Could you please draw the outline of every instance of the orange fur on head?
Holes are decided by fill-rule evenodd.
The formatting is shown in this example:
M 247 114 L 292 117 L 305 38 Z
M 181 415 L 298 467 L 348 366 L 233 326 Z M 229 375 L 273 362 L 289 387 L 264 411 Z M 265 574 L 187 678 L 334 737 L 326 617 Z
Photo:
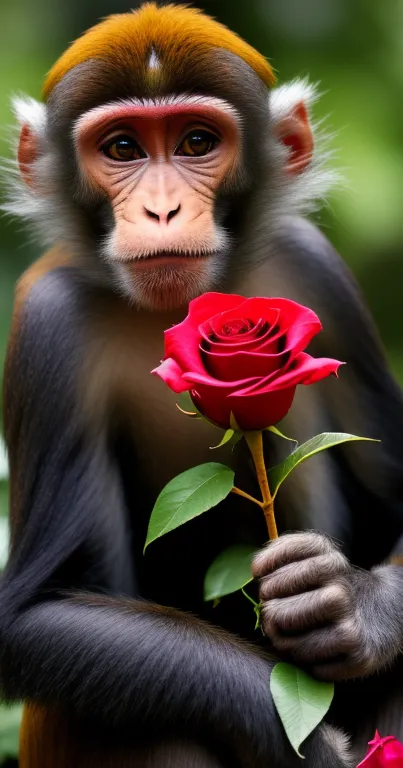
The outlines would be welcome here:
M 171 66 L 178 62 L 198 54 L 202 55 L 212 48 L 220 48 L 232 52 L 241 58 L 251 67 L 267 86 L 273 85 L 275 81 L 274 73 L 265 58 L 237 35 L 199 10 L 181 6 L 170 5 L 159 8 L 155 3 L 146 3 L 137 11 L 111 16 L 92 28 L 72 44 L 51 69 L 45 82 L 43 93 L 45 100 L 53 89 L 72 68 L 90 59 L 110 59 L 119 67 L 119 60 L 127 62 L 129 56 L 133 66 L 143 67 L 146 58 L 154 47 L 158 55 L 162 50 L 165 62 Z

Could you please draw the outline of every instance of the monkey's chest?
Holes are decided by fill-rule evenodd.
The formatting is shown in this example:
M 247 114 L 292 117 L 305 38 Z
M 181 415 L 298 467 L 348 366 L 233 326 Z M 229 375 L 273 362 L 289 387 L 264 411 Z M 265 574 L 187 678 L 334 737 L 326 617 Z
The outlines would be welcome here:
M 263 515 L 258 507 L 232 494 L 224 502 L 150 544 L 144 555 L 143 550 L 150 514 L 160 491 L 172 478 L 199 464 L 212 461 L 232 465 L 242 486 L 251 489 L 250 483 L 255 481 L 247 450 L 239 449 L 231 454 L 232 446 L 211 451 L 222 439 L 222 431 L 202 420 L 195 420 L 182 414 L 175 406 L 177 398 L 161 381 L 150 376 L 146 394 L 140 383 L 130 408 L 125 410 L 130 416 L 124 428 L 129 437 L 124 444 L 123 472 L 126 497 L 131 520 L 133 552 L 139 591 L 142 596 L 155 602 L 208 616 L 212 606 L 203 603 L 203 585 L 205 573 L 213 560 L 225 547 L 237 543 L 248 543 L 257 550 L 265 543 L 267 536 Z M 223 623 L 215 612 L 214 620 Z

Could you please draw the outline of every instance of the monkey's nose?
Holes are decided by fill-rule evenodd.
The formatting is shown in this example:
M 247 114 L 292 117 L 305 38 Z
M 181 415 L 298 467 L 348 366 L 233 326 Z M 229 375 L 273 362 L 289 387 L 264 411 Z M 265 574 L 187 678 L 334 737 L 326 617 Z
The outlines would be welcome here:
M 144 207 L 144 210 L 147 217 L 155 220 L 159 223 L 163 224 L 167 224 L 179 213 L 181 206 L 180 204 L 174 209 L 172 209 L 167 212 L 160 211 L 158 212 L 147 209 L 149 208 Z

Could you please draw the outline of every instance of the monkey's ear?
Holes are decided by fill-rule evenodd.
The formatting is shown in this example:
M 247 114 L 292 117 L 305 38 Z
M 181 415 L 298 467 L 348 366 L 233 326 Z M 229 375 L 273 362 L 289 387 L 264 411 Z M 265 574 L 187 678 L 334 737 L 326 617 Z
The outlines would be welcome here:
M 32 99 L 28 98 L 18 98 L 13 100 L 13 111 L 20 125 L 20 135 L 17 152 L 17 159 L 21 175 L 23 179 L 29 186 L 33 184 L 33 167 L 40 153 L 40 146 L 44 139 L 46 126 L 46 106 Z
M 20 172 L 23 179 L 29 185 L 33 184 L 32 173 L 33 166 L 38 156 L 38 141 L 37 137 L 33 132 L 31 127 L 26 123 L 22 125 L 20 135 L 17 153 L 17 159 Z
M 313 136 L 307 108 L 302 100 L 292 106 L 287 114 L 279 118 L 274 125 L 274 133 L 277 140 L 287 147 L 289 151 L 285 167 L 286 172 L 291 175 L 295 175 L 304 171 L 309 165 L 312 159 L 314 146 Z

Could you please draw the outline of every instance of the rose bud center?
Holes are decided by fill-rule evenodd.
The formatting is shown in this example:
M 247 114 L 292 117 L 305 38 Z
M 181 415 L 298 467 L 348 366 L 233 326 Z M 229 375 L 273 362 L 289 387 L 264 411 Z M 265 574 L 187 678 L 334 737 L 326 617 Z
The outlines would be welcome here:
M 287 355 L 282 355 L 286 342 L 285 334 L 275 320 L 272 324 L 263 318 L 254 319 L 239 317 L 230 318 L 214 318 L 200 327 L 201 335 L 200 350 L 204 365 L 208 373 L 221 381 L 237 381 L 259 377 L 266 377 L 285 364 Z
M 253 328 L 254 324 L 251 320 L 243 319 L 234 320 L 224 324 L 222 327 L 221 332 L 223 336 L 232 336 L 240 334 L 245 334 Z

